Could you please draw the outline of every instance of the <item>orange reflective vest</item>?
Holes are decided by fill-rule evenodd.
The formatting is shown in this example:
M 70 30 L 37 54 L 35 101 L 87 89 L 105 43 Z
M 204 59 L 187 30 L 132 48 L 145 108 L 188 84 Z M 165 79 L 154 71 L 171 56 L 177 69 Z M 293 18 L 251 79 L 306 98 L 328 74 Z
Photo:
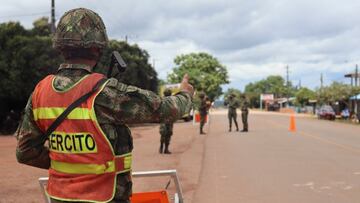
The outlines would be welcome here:
M 47 188 L 47 192 L 50 197 L 60 200 L 71 201 L 106 202 L 112 200 L 114 196 L 116 185 L 116 174 L 127 172 L 131 170 L 131 153 L 119 156 L 115 156 L 113 148 L 98 123 L 94 109 L 94 100 L 104 87 L 106 83 L 85 102 L 73 110 L 49 137 L 49 154 L 51 161 L 51 165 L 49 171 L 49 179 Z M 78 82 L 71 87 L 64 91 L 59 91 L 54 88 L 53 84 L 55 76 L 50 75 L 43 79 L 36 87 L 32 96 L 32 105 L 34 118 L 39 128 L 44 132 L 59 115 L 72 103 L 83 95 L 90 91 L 98 81 L 104 77 L 102 74 L 93 73 L 84 77 Z

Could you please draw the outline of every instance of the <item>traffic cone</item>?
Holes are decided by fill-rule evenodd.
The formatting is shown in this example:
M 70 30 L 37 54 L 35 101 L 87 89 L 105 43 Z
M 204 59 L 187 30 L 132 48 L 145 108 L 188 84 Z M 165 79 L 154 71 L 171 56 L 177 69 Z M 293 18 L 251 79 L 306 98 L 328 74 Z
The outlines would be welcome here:
M 290 124 L 289 131 L 292 132 L 296 132 L 296 128 L 295 115 L 293 114 L 291 114 L 290 119 Z

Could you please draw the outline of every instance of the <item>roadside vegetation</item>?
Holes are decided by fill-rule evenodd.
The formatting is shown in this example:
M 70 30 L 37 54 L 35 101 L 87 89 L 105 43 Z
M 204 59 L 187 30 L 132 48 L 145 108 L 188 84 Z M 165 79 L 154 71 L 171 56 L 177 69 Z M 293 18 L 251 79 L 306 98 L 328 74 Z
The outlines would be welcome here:
M 52 48 L 52 42 L 51 35 L 47 18 L 40 18 L 34 22 L 32 29 L 27 29 L 17 22 L 9 22 L 0 24 L 0 133 L 5 134 L 13 133 L 17 126 L 23 110 L 29 97 L 35 86 L 43 77 L 49 74 L 55 73 L 60 64 L 63 60 L 59 53 Z M 114 76 L 126 84 L 133 85 L 156 92 L 158 89 L 158 81 L 157 74 L 155 70 L 148 61 L 149 55 L 147 52 L 136 45 L 130 45 L 123 41 L 111 40 L 108 47 L 104 51 L 103 55 L 100 61 L 94 69 L 95 72 L 107 73 L 107 68 L 110 62 L 111 51 L 118 50 L 127 63 L 128 67 L 125 72 Z

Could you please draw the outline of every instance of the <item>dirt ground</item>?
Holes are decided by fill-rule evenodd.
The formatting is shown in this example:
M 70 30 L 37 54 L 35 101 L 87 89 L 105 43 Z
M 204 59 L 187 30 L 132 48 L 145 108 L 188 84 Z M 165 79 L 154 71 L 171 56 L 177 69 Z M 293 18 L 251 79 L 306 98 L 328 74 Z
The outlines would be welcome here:
M 173 154 L 169 155 L 161 155 L 158 153 L 159 141 L 159 128 L 157 124 L 131 128 L 134 138 L 133 171 L 165 170 L 170 169 L 177 169 L 184 195 L 185 202 L 191 202 L 193 197 L 194 191 L 197 185 L 199 178 L 203 156 L 205 136 L 198 136 L 198 126 L 194 126 L 191 122 L 185 123 L 180 121 L 174 125 L 174 133 L 170 147 Z M 38 181 L 39 177 L 47 176 L 47 171 L 19 164 L 16 161 L 15 154 L 16 138 L 13 136 L 0 136 L 0 186 L 0 203 L 7 203 L 30 202 L 42 202 L 43 200 Z M 154 191 L 164 189 L 170 178 L 164 177 L 159 178 L 134 178 L 134 192 L 145 191 Z M 174 186 L 172 183 L 168 189 L 171 194 L 174 190 Z

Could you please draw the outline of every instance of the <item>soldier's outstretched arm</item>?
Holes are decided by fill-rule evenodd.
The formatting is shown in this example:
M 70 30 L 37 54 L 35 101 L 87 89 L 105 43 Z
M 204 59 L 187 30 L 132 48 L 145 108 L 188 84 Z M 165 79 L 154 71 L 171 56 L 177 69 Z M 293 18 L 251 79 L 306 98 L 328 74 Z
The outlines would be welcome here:
M 175 95 L 163 98 L 150 91 L 141 89 L 133 86 L 129 86 L 119 82 L 115 79 L 112 78 L 105 88 L 96 99 L 95 103 L 96 113 L 99 114 L 107 114 L 103 116 L 115 118 L 113 122 L 120 124 L 140 123 L 149 122 L 164 122 L 166 123 L 173 122 L 181 117 L 190 111 L 192 104 L 192 97 L 193 91 L 191 86 L 184 85 L 181 87 L 182 91 Z
M 48 148 L 43 145 L 45 143 L 36 144 L 41 142 L 43 134 L 37 126 L 34 120 L 31 100 L 31 95 L 26 106 L 23 118 L 20 124 L 16 133 L 17 139 L 18 140 L 16 150 L 16 155 L 18 162 L 28 165 L 40 168 L 48 169 L 50 166 L 50 161 Z

